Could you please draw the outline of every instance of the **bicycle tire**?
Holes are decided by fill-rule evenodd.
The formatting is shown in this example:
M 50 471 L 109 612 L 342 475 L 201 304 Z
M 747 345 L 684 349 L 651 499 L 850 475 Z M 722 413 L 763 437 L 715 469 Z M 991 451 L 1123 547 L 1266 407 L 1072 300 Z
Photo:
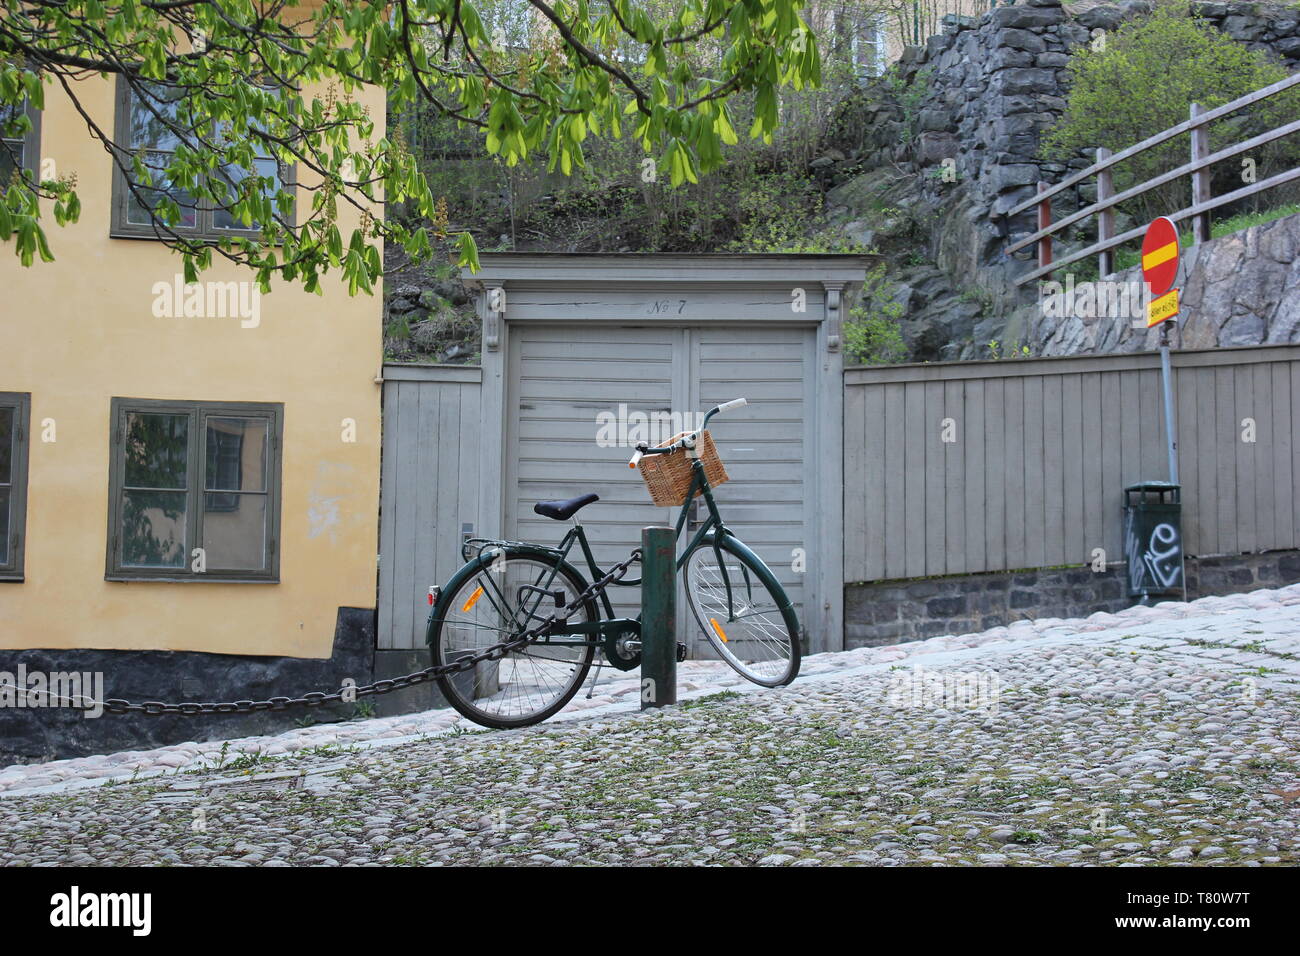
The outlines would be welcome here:
M 490 550 L 464 565 L 451 580 L 430 615 L 426 636 L 435 666 L 441 666 L 474 649 L 468 641 L 457 638 L 480 632 L 479 649 L 500 642 L 538 622 L 536 618 L 517 621 L 495 628 L 487 624 L 480 628 L 473 615 L 484 615 L 501 621 L 510 590 L 518 584 L 511 576 L 513 566 L 519 570 L 526 562 L 536 570 L 555 571 L 556 582 L 563 578 L 566 605 L 587 588 L 587 582 L 578 570 L 546 550 L 515 546 Z M 447 702 L 465 717 L 481 725 L 501 729 L 517 728 L 540 723 L 564 707 L 574 696 L 589 672 L 595 649 L 594 645 L 572 649 L 573 659 L 560 659 L 532 656 L 533 660 L 555 660 L 560 666 L 553 670 L 563 674 L 563 682 L 549 699 L 513 714 L 485 707 L 481 701 L 494 699 L 498 709 L 509 702 L 509 695 L 475 696 L 483 687 L 475 668 L 470 679 L 443 676 L 435 681 Z M 508 663 L 519 690 L 529 677 L 517 675 L 517 661 L 530 655 L 514 652 L 497 663 L 497 678 Z M 601 619 L 595 601 L 588 601 L 584 609 L 587 622 Z M 500 576 L 499 582 L 484 575 Z M 538 604 L 547 599 L 538 594 Z M 535 578 L 533 584 L 543 583 L 541 578 Z M 514 610 L 530 613 L 522 606 Z M 533 611 L 550 609 L 535 606 Z
M 773 573 L 754 553 L 732 536 L 710 534 L 684 556 L 681 567 L 688 605 L 697 624 L 721 659 L 748 680 L 762 686 L 775 687 L 787 685 L 797 677 L 802 659 L 798 621 L 788 597 Z M 717 568 L 720 551 L 732 586 L 732 609 L 728 615 L 725 583 Z M 757 667 L 743 661 L 744 651 L 770 655 Z

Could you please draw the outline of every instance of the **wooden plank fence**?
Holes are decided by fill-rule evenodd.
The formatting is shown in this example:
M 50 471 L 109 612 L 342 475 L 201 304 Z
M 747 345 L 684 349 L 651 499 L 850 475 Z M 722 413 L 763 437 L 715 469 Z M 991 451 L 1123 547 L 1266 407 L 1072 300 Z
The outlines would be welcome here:
M 462 523 L 475 521 L 479 504 L 481 369 L 473 366 L 384 366 L 383 417 L 383 449 L 381 487 L 378 641 L 380 650 L 422 648 L 427 611 L 426 596 L 429 585 L 444 584 L 462 563 L 459 554 Z
M 1129 483 L 1166 477 L 1157 355 L 1134 354 L 847 369 L 844 376 L 844 581 L 855 582 L 1087 563 L 1099 546 L 1109 562 L 1121 561 L 1122 488 Z M 1200 556 L 1296 548 L 1300 537 L 1300 345 L 1174 352 L 1185 554 Z M 380 527 L 379 648 L 422 648 L 428 585 L 444 583 L 458 567 L 461 527 L 479 516 L 482 490 L 480 421 L 481 369 L 468 367 L 387 365 L 384 370 L 384 432 Z
M 845 373 L 845 581 L 855 582 L 1087 563 L 1094 548 L 1104 548 L 1108 562 L 1121 561 L 1122 488 L 1141 480 L 1167 480 L 1157 355 L 1133 354 L 848 369 Z M 1185 554 L 1201 556 L 1295 548 L 1300 535 L 1300 345 L 1179 352 L 1173 354 Z

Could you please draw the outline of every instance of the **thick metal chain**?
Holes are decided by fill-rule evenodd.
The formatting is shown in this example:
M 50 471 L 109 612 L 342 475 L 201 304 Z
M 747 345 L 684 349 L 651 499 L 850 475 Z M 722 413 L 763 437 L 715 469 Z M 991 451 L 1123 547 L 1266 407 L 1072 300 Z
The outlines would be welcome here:
M 615 566 L 599 580 L 593 582 L 569 604 L 557 610 L 542 623 L 512 639 L 495 644 L 474 655 L 404 675 L 330 693 L 312 692 L 296 698 L 276 697 L 260 701 L 166 703 L 155 701 L 135 703 L 120 699 L 108 699 L 102 703 L 104 712 L 112 714 L 140 713 L 149 716 L 175 715 L 186 716 L 278 711 L 296 707 L 316 707 L 335 702 L 350 702 L 363 697 L 385 694 L 470 670 L 482 663 L 503 658 L 512 651 L 541 637 L 549 636 L 555 627 L 564 623 L 594 598 L 600 595 L 613 583 L 622 579 L 632 564 L 641 561 L 642 551 L 636 548 L 627 560 Z

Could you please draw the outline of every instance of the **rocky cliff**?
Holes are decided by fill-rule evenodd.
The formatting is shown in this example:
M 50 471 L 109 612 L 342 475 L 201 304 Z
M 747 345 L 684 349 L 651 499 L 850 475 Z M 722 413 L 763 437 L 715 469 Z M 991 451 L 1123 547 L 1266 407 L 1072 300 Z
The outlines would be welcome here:
M 1040 159 L 1040 138 L 1062 115 L 1068 94 L 1070 54 L 1131 18 L 1151 11 L 1149 0 L 1096 1 L 1020 0 L 977 17 L 947 17 L 942 31 L 921 46 L 907 48 L 898 66 L 845 101 L 821 151 L 808 170 L 825 194 L 826 225 L 879 252 L 886 271 L 882 294 L 901 307 L 901 327 L 912 361 L 972 359 L 1015 352 L 1054 355 L 1093 351 L 1138 350 L 1149 346 L 1149 333 L 1131 328 L 1131 316 L 1053 315 L 1044 309 L 1036 284 L 1019 289 L 1013 281 L 1034 268 L 1032 249 L 1008 257 L 1007 244 L 1035 229 L 1032 212 L 1009 220 L 1007 211 L 1034 194 L 1038 181 L 1053 182 L 1092 163 L 1090 154 L 1057 163 Z M 1283 291 L 1295 290 L 1295 220 L 1285 220 L 1207 244 L 1184 292 L 1185 347 L 1300 341 L 1293 309 Z M 398 251 L 390 253 L 386 306 L 386 353 L 397 360 L 459 362 L 478 360 L 478 324 L 462 284 L 445 263 L 408 269 Z M 1191 11 L 1245 46 L 1267 52 L 1293 69 L 1300 66 L 1300 9 L 1288 5 L 1192 1 Z M 1095 186 L 1085 185 L 1054 200 L 1057 218 L 1096 199 Z M 1065 234 L 1062 249 L 1082 241 L 1081 234 Z M 1138 225 L 1119 213 L 1118 231 Z M 1111 290 L 1133 277 L 1111 276 Z
M 830 213 L 850 235 L 870 245 L 884 243 L 896 299 L 904 305 L 903 331 L 915 361 L 989 357 L 989 342 L 1028 347 L 1035 355 L 1141 347 L 1146 333 L 1103 333 L 1078 321 L 1055 329 L 1045 323 L 1034 286 L 1018 290 L 1013 281 L 1033 268 L 1032 249 L 1008 257 L 1006 245 L 1036 228 L 1030 212 L 1009 220 L 1006 212 L 1034 194 L 1038 181 L 1054 182 L 1093 161 L 1083 154 L 1065 163 L 1040 160 L 1040 137 L 1063 113 L 1068 92 L 1070 53 L 1152 7 L 1146 0 L 1125 0 L 1119 4 L 1028 0 L 975 17 L 948 17 L 942 33 L 905 52 L 896 72 L 874 83 L 844 110 L 835 138 L 837 158 L 822 167 Z M 1293 68 L 1300 66 L 1300 10 L 1275 4 L 1192 2 L 1192 12 L 1248 47 L 1265 50 Z M 1270 289 L 1284 287 L 1286 264 L 1260 253 L 1241 263 L 1246 271 L 1234 280 L 1239 300 L 1256 296 L 1246 286 L 1258 286 L 1264 304 Z M 1237 320 L 1220 322 L 1220 344 L 1254 344 L 1286 327 L 1285 319 L 1250 323 L 1239 314 Z M 1086 186 L 1054 202 L 1057 218 L 1096 199 L 1095 186 Z M 1188 289 L 1187 308 L 1215 306 L 1217 292 L 1210 292 L 1203 304 L 1194 303 Z M 1119 230 L 1132 227 L 1120 217 Z

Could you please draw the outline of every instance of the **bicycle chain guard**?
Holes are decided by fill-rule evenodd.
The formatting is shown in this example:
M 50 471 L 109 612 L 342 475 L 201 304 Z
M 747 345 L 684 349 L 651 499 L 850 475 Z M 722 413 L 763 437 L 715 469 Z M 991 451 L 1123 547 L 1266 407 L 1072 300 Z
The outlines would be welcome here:
M 603 628 L 602 648 L 610 665 L 621 671 L 628 671 L 640 666 L 641 659 L 640 641 L 641 637 L 639 621 L 623 621 L 621 628 Z M 626 646 L 629 641 L 638 642 L 634 648 Z

